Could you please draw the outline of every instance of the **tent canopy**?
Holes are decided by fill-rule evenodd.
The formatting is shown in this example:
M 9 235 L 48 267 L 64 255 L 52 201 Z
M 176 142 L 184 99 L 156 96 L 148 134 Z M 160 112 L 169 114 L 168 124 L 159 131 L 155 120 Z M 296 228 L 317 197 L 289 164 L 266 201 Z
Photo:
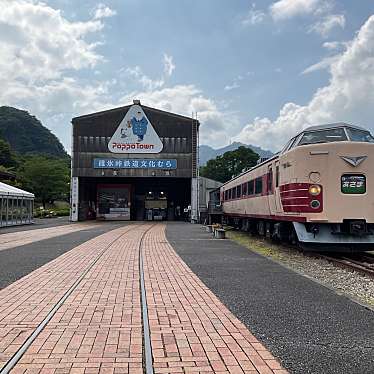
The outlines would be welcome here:
M 35 195 L 31 193 L 15 187 L 9 185 L 4 183 L 0 182 L 0 195 L 5 195 L 10 197 L 14 196 L 15 197 L 20 197 L 33 198 L 36 196 Z

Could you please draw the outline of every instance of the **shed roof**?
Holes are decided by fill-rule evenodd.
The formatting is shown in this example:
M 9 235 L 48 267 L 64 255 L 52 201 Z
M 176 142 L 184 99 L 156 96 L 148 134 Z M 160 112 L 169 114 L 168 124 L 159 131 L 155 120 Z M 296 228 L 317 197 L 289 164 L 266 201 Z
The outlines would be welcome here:
M 0 182 L 0 195 L 4 195 L 20 197 L 34 198 L 35 197 L 34 194 L 31 193 L 7 184 Z
M 130 107 L 135 104 L 130 104 L 123 106 L 114 108 L 101 111 L 83 115 L 76 117 L 74 117 L 71 121 L 73 125 L 83 119 L 93 118 L 109 114 L 115 112 L 123 112 L 123 111 L 127 112 Z M 165 111 L 160 109 L 149 107 L 144 105 L 139 102 L 137 105 L 141 106 L 143 109 L 152 112 L 172 117 L 175 117 L 183 120 L 192 121 L 192 120 L 197 121 L 194 118 L 182 115 L 175 113 Z M 199 124 L 199 121 L 196 122 Z

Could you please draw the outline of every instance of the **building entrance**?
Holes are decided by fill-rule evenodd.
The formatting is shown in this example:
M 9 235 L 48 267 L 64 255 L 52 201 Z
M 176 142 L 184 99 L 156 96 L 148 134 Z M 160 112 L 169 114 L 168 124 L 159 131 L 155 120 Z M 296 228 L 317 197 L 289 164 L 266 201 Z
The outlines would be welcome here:
M 144 220 L 149 221 L 182 220 L 187 219 L 184 212 L 191 203 L 191 180 L 187 178 L 119 178 L 118 183 L 113 183 L 113 179 L 97 178 L 81 178 L 79 187 L 82 192 L 81 197 L 79 210 L 80 214 L 80 220 L 89 219 L 95 217 L 100 220 L 135 220 L 139 221 Z

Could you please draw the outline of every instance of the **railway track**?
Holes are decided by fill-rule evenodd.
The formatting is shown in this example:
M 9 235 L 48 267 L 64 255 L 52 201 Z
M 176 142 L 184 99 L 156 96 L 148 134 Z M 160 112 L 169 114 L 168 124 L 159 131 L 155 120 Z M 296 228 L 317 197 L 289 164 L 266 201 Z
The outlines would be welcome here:
M 123 239 L 126 235 L 147 225 L 141 224 L 139 225 L 129 226 L 127 230 L 110 242 L 99 252 L 91 263 L 84 269 L 76 280 L 66 291 L 62 297 L 52 308 L 37 327 L 31 333 L 28 337 L 14 353 L 12 357 L 7 361 L 3 367 L 0 366 L 0 374 L 9 374 L 14 368 L 39 335 L 49 323 L 60 308 L 73 293 L 89 273 L 99 261 L 112 247 L 116 242 Z M 148 309 L 144 276 L 143 242 L 146 235 L 156 224 L 152 224 L 141 233 L 136 247 L 139 261 L 139 276 L 142 317 L 143 351 L 144 374 L 154 374 L 153 366 L 152 351 L 150 336 L 150 331 L 148 315 Z
M 340 267 L 353 270 L 361 273 L 367 276 L 374 278 L 374 254 L 368 253 L 343 254 L 335 253 L 324 254 L 320 253 L 314 253 L 313 255 L 326 260 Z
M 374 253 L 366 252 L 355 253 L 351 253 L 313 252 L 304 251 L 296 244 L 287 243 L 289 244 L 280 243 L 282 244 L 277 244 L 278 250 L 288 250 L 292 249 L 299 252 L 305 256 L 319 258 L 324 259 L 342 268 L 353 270 L 372 278 L 374 278 Z M 273 245 L 275 244 L 269 239 L 262 237 L 260 238 Z M 226 229 L 230 230 L 234 228 L 228 226 Z

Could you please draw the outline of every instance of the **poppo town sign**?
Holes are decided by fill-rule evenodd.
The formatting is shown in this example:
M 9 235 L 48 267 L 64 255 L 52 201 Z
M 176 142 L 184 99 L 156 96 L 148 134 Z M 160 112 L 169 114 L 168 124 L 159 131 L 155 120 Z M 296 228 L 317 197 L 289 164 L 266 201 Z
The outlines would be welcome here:
M 140 105 L 134 104 L 136 105 L 131 106 L 112 137 L 108 144 L 109 151 L 113 153 L 158 153 L 162 151 L 163 145 L 152 125 L 148 119 Z

